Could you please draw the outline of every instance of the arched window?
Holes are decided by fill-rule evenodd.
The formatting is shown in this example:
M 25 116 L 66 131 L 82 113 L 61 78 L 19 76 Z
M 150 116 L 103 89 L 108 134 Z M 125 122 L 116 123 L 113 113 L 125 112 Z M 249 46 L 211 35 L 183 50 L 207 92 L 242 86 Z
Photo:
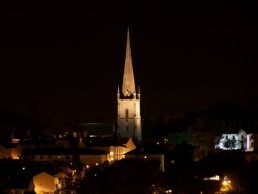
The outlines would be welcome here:
M 129 111 L 127 107 L 125 111 L 125 117 L 127 121 L 129 117 Z

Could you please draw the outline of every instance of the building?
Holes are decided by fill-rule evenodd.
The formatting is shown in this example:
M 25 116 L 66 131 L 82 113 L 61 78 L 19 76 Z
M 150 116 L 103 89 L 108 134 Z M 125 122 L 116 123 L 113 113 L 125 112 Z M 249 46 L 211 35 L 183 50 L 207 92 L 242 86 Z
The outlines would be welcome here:
M 145 146 L 147 147 L 138 148 L 126 153 L 125 154 L 125 159 L 143 160 L 150 160 L 159 162 L 160 166 L 160 170 L 163 172 L 165 171 L 165 154 L 164 150 L 157 146 L 151 146 L 149 147 Z
M 33 177 L 33 183 L 35 187 L 35 189 L 34 189 L 37 194 L 54 194 L 56 190 L 60 189 L 61 188 L 61 184 L 59 182 L 58 178 L 49 174 L 45 172 L 41 172 L 43 173 L 38 174 Z
M 87 144 L 93 144 L 102 142 L 104 144 L 107 142 L 113 142 L 113 140 L 115 133 L 115 125 L 112 123 L 79 123 L 78 126 L 78 130 L 73 132 L 73 137 L 78 138 L 79 138 Z
M 138 142 L 142 142 L 142 127 L 141 123 L 140 104 L 140 92 L 139 88 L 137 93 L 136 90 L 134 78 L 132 58 L 131 54 L 130 39 L 129 30 L 128 28 L 127 36 L 127 40 L 126 51 L 124 71 L 122 88 L 121 93 L 118 85 L 117 98 L 117 136 L 123 138 L 127 138 L 131 137 Z
M 85 165 L 91 165 L 100 164 L 106 161 L 107 161 L 107 152 L 101 150 L 95 149 L 78 149 L 77 152 L 79 158 L 79 162 Z
M 243 129 L 239 129 L 241 130 L 236 134 L 223 134 L 219 137 L 217 139 L 217 143 L 215 144 L 215 148 L 221 149 L 224 150 L 242 150 L 248 152 L 254 151 L 254 135 L 252 134 L 247 134 Z
M 112 162 L 118 160 L 124 159 L 126 153 L 135 149 L 136 147 L 133 142 L 131 138 L 124 144 L 120 145 L 108 145 L 104 146 L 102 145 L 98 146 L 96 145 L 91 147 L 83 148 L 79 147 L 75 149 L 61 147 L 41 148 L 26 148 L 22 149 L 21 157 L 24 161 L 39 162 L 54 162 L 65 163 L 70 162 L 77 161 L 83 164 L 91 165 L 96 163 L 100 164 L 106 161 Z
M 55 148 L 26 148 L 22 149 L 22 159 L 26 161 L 43 162 L 70 162 L 74 160 L 74 150 L 67 148 L 63 148 L 57 147 Z

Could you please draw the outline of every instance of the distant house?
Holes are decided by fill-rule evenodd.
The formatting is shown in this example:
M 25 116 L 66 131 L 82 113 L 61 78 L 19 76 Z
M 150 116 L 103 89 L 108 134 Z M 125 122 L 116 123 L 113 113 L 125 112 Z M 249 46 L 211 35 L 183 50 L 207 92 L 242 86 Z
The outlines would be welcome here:
M 35 189 L 34 189 L 37 194 L 54 194 L 56 190 L 60 189 L 61 187 L 61 186 L 57 177 L 51 175 L 45 172 L 41 172 L 43 173 L 37 174 L 37 175 L 33 177 L 33 183 L 35 187 Z
M 67 148 L 71 147 L 71 140 L 67 138 L 63 137 L 65 138 L 61 138 L 55 139 L 54 146 L 58 147 L 62 147 Z
M 66 148 L 24 148 L 22 151 L 22 159 L 27 161 L 44 162 L 68 162 L 73 161 L 74 151 L 74 150 Z
M 141 148 L 135 149 L 125 154 L 125 159 L 130 159 L 147 160 L 154 160 L 160 162 L 160 169 L 163 173 L 165 170 L 164 154 L 163 150 L 162 150 L 157 147 L 143 147 Z
M 136 147 L 133 141 L 132 142 L 132 138 L 129 138 L 127 142 L 124 144 L 120 146 L 111 146 L 110 149 L 109 158 L 111 161 L 113 157 L 114 160 L 120 160 L 125 158 L 125 154 L 135 149 L 136 149 Z
M 107 153 L 104 151 L 99 150 L 95 149 L 90 149 L 82 148 L 77 150 L 77 154 L 79 158 L 79 160 L 82 164 L 93 165 L 102 163 L 106 161 L 107 161 Z
M 125 154 L 130 151 L 135 149 L 136 147 L 132 140 L 132 138 L 129 138 L 124 144 L 120 144 L 116 145 L 115 143 L 108 145 L 102 146 L 104 145 L 95 145 L 87 149 L 78 149 L 79 161 L 84 164 L 89 164 L 102 163 L 105 161 L 113 162 L 114 161 L 120 160 L 125 158 Z
M 14 159 L 20 159 L 22 154 L 22 150 L 27 146 L 21 145 L 16 145 L 16 147 L 12 148 L 9 149 L 11 153 L 11 158 Z
M 0 145 L 0 159 L 19 159 L 21 155 L 21 151 L 24 146 L 20 145 L 15 145 L 13 144 L 8 147 L 6 147 L 2 145 Z
M 62 147 L 54 147 L 32 148 L 23 148 L 21 156 L 23 160 L 27 161 L 42 162 L 69 162 L 76 161 L 80 162 L 84 164 L 91 164 L 102 163 L 105 161 L 110 161 L 110 162 L 123 159 L 125 158 L 125 153 L 137 148 L 130 137 L 129 139 L 125 144 L 119 145 L 114 144 L 110 145 L 102 146 L 104 145 L 97 146 L 97 145 L 89 147 L 82 146 L 75 149 L 66 148 Z
M 120 160 L 125 158 L 125 154 L 137 148 L 132 139 L 133 138 L 128 138 L 130 139 L 123 139 L 125 140 L 119 143 L 115 143 L 113 142 L 112 144 L 104 146 L 97 146 L 99 145 L 92 146 L 92 148 L 106 152 L 107 156 L 107 160 L 111 162 L 114 161 Z
M 242 129 L 236 134 L 223 134 L 219 137 L 217 139 L 217 143 L 215 144 L 215 148 L 225 150 L 242 150 L 248 152 L 254 151 L 254 135 L 252 134 L 248 134 Z
M 71 162 L 75 160 L 85 164 L 90 164 L 101 163 L 107 160 L 107 153 L 103 151 L 93 149 L 85 148 L 80 148 L 72 150 L 73 149 L 65 148 L 24 148 L 22 151 L 22 159 L 26 161 L 43 162 Z

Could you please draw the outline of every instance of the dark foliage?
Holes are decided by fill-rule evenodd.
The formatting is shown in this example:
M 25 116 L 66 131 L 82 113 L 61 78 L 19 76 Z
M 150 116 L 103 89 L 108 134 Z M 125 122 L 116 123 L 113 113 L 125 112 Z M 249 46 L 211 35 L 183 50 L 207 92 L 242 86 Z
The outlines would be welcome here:
M 99 194 L 97 193 L 118 194 L 136 193 L 142 194 L 151 192 L 151 186 L 157 182 L 160 178 L 161 174 L 158 163 L 154 161 L 125 160 L 122 160 L 117 162 L 110 166 L 100 167 L 93 169 L 87 174 L 86 178 L 83 183 L 81 188 L 80 193 L 88 193 Z

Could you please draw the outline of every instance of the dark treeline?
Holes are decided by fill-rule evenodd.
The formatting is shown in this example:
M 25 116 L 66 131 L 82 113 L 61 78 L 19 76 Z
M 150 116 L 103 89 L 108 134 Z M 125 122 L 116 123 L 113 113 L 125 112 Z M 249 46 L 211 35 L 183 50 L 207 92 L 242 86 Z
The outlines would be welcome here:
M 165 120 L 162 116 L 150 119 L 147 115 L 144 118 L 143 124 L 144 132 L 145 137 L 162 137 L 169 133 L 184 132 L 212 132 L 220 134 L 223 133 L 238 133 L 239 129 L 243 129 L 250 133 L 254 133 L 258 132 L 258 107 L 255 99 L 252 99 L 244 106 L 236 103 L 224 101 L 220 101 L 216 102 L 204 110 L 198 110 L 190 112 L 185 113 L 183 118 L 179 118 L 175 119 Z
M 102 165 L 89 170 L 85 178 L 81 182 L 78 191 L 80 193 L 125 193 L 166 193 L 169 189 L 173 190 L 173 193 L 187 194 L 204 193 L 213 193 L 220 190 L 222 186 L 222 181 L 205 181 L 204 177 L 211 177 L 217 174 L 223 181 L 223 177 L 229 175 L 229 178 L 232 182 L 232 190 L 226 193 L 248 194 L 257 193 L 256 178 L 256 174 L 258 169 L 257 162 L 248 163 L 237 156 L 232 156 L 221 154 L 210 153 L 206 158 L 197 162 L 190 160 L 182 162 L 177 161 L 166 168 L 165 172 L 159 171 L 159 165 L 153 161 L 127 160 L 122 160 L 110 165 Z
M 244 105 L 241 105 L 233 102 L 221 101 L 216 102 L 204 110 L 197 110 L 189 112 L 186 112 L 182 118 L 165 119 L 164 115 L 150 118 L 148 115 L 142 114 L 143 122 L 143 135 L 144 139 L 161 138 L 171 133 L 206 133 L 208 132 L 214 136 L 224 133 L 237 133 L 239 129 L 243 129 L 249 133 L 258 133 L 258 107 L 256 99 L 254 98 Z M 0 107 L 0 126 L 2 135 L 6 134 L 10 135 L 12 131 L 19 136 L 27 135 L 28 130 L 33 134 L 42 132 L 47 133 L 56 132 L 60 132 L 60 130 L 75 128 L 77 123 L 75 122 L 66 126 L 62 125 L 58 125 L 54 118 L 50 117 L 48 122 L 44 123 L 40 122 L 35 118 L 31 116 L 26 117 Z

